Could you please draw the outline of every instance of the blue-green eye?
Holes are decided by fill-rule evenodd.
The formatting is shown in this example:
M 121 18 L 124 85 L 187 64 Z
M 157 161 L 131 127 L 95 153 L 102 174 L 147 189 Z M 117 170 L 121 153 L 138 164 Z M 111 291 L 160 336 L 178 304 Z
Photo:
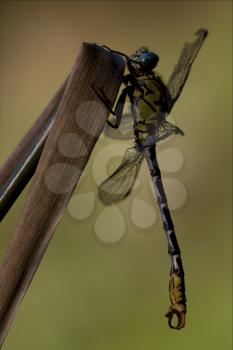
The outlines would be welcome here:
M 140 55 L 140 62 L 141 66 L 145 68 L 152 69 L 156 66 L 159 60 L 159 58 L 155 53 L 151 52 L 145 52 Z

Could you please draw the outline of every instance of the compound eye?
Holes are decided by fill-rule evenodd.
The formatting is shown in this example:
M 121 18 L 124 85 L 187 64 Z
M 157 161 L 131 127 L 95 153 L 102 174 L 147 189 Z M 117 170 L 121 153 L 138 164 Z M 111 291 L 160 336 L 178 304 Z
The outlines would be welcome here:
M 148 62 L 152 59 L 151 58 L 148 54 L 149 53 L 142 53 L 140 59 L 140 61 L 143 63 Z

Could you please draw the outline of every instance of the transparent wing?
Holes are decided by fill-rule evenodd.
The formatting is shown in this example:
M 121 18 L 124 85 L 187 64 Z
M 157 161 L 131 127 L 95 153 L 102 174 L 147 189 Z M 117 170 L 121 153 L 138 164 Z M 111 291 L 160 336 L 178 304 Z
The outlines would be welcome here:
M 184 136 L 184 134 L 183 130 L 171 123 L 167 121 L 165 121 L 159 126 L 158 135 L 158 142 L 165 139 L 173 134 L 179 134 L 183 136 Z
M 156 119 L 152 120 L 149 121 L 142 125 L 146 128 L 146 132 L 147 136 L 142 143 L 144 147 L 154 143 L 155 144 L 162 140 L 166 139 L 167 138 L 173 134 L 179 134 L 183 136 L 184 136 L 184 132 L 178 127 L 166 120 L 165 121 L 166 114 L 163 119 L 162 117 L 161 120 Z
M 167 87 L 170 95 L 168 103 L 168 111 L 169 113 L 178 98 L 184 86 L 190 72 L 193 63 L 206 37 L 209 32 L 205 29 L 201 29 L 196 33 L 197 37 L 193 43 L 185 43 L 178 62 L 174 69 L 174 70 L 167 84 Z
M 138 151 L 134 148 L 128 148 L 126 151 L 122 161 L 120 165 L 104 182 L 99 185 L 98 190 L 98 195 L 101 201 L 106 205 L 109 205 L 121 201 L 127 197 L 131 192 L 143 159 L 144 155 L 142 151 Z
M 107 124 L 106 124 L 104 132 L 104 134 L 108 137 L 112 139 L 123 140 L 129 140 L 134 139 L 134 124 L 132 115 L 129 113 L 123 115 L 120 126 L 118 129 L 114 129 Z

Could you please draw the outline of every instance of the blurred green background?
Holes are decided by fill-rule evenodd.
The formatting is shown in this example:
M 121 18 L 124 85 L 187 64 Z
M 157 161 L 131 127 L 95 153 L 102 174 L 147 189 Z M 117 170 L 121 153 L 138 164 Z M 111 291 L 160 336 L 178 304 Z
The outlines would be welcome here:
M 52 96 L 70 70 L 82 42 L 96 42 L 129 54 L 142 45 L 147 45 L 161 56 L 158 68 L 166 82 L 177 60 L 183 44 L 187 40 L 193 40 L 193 35 L 197 29 L 204 27 L 209 30 L 209 35 L 198 56 L 182 95 L 173 110 L 172 115 L 185 132 L 185 138 L 176 138 L 171 144 L 184 155 L 185 165 L 175 177 L 184 184 L 188 192 L 188 200 L 182 211 L 172 212 L 184 262 L 188 303 L 187 325 L 184 330 L 177 332 L 169 329 L 164 314 L 169 306 L 168 289 L 169 261 L 166 242 L 160 221 L 153 229 L 146 233 L 135 228 L 129 219 L 131 197 L 119 206 L 127 222 L 127 236 L 116 245 L 103 245 L 96 238 L 93 229 L 97 214 L 103 209 L 98 201 L 90 219 L 83 222 L 73 219 L 68 212 L 65 213 L 36 275 L 21 305 L 4 346 L 5 350 L 69 349 L 96 350 L 182 350 L 231 349 L 232 274 L 231 213 L 231 180 L 232 66 L 232 1 L 19 1 L 1 1 L 0 35 L 0 106 L 1 128 L 1 163 L 3 163 Z M 2 257 L 20 214 L 25 196 L 25 191 L 2 223 L 0 239 Z M 76 193 L 97 190 L 90 167 L 97 151 L 113 141 L 105 138 L 97 144 L 86 170 L 86 180 L 76 189 Z M 142 198 L 157 207 L 146 190 Z M 118 221 L 105 223 L 110 227 L 118 225 Z

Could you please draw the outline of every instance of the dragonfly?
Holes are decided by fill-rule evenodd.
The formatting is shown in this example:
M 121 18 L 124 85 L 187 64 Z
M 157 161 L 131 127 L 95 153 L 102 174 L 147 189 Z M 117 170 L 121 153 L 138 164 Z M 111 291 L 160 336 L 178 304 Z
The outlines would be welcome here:
M 177 63 L 166 85 L 159 74 L 155 69 L 159 61 L 159 56 L 145 47 L 141 47 L 129 56 L 121 52 L 113 50 L 106 46 L 103 46 L 113 54 L 119 54 L 125 58 L 128 74 L 121 75 L 114 64 L 113 65 L 115 71 L 124 86 L 113 110 L 103 88 L 99 88 L 93 85 L 93 89 L 112 115 L 107 119 L 107 133 L 114 138 L 127 138 L 128 134 L 119 132 L 121 124 L 127 127 L 129 122 L 123 113 L 127 96 L 129 98 L 131 109 L 130 117 L 133 122 L 134 145 L 127 149 L 118 168 L 98 186 L 98 194 L 101 201 L 107 206 L 121 201 L 127 197 L 131 192 L 143 160 L 145 158 L 149 169 L 168 244 L 168 253 L 171 259 L 171 267 L 169 281 L 169 294 L 171 303 L 168 311 L 165 315 L 168 319 L 169 328 L 179 330 L 184 328 L 187 309 L 186 302 L 184 270 L 181 257 L 181 253 L 177 239 L 162 180 L 156 152 L 156 147 L 159 142 L 174 134 L 185 135 L 181 129 L 168 121 L 167 118 L 182 91 L 190 72 L 193 63 L 208 33 L 207 29 L 200 29 L 195 34 L 195 41 L 185 43 Z M 176 315 L 177 321 L 174 326 L 173 316 Z

